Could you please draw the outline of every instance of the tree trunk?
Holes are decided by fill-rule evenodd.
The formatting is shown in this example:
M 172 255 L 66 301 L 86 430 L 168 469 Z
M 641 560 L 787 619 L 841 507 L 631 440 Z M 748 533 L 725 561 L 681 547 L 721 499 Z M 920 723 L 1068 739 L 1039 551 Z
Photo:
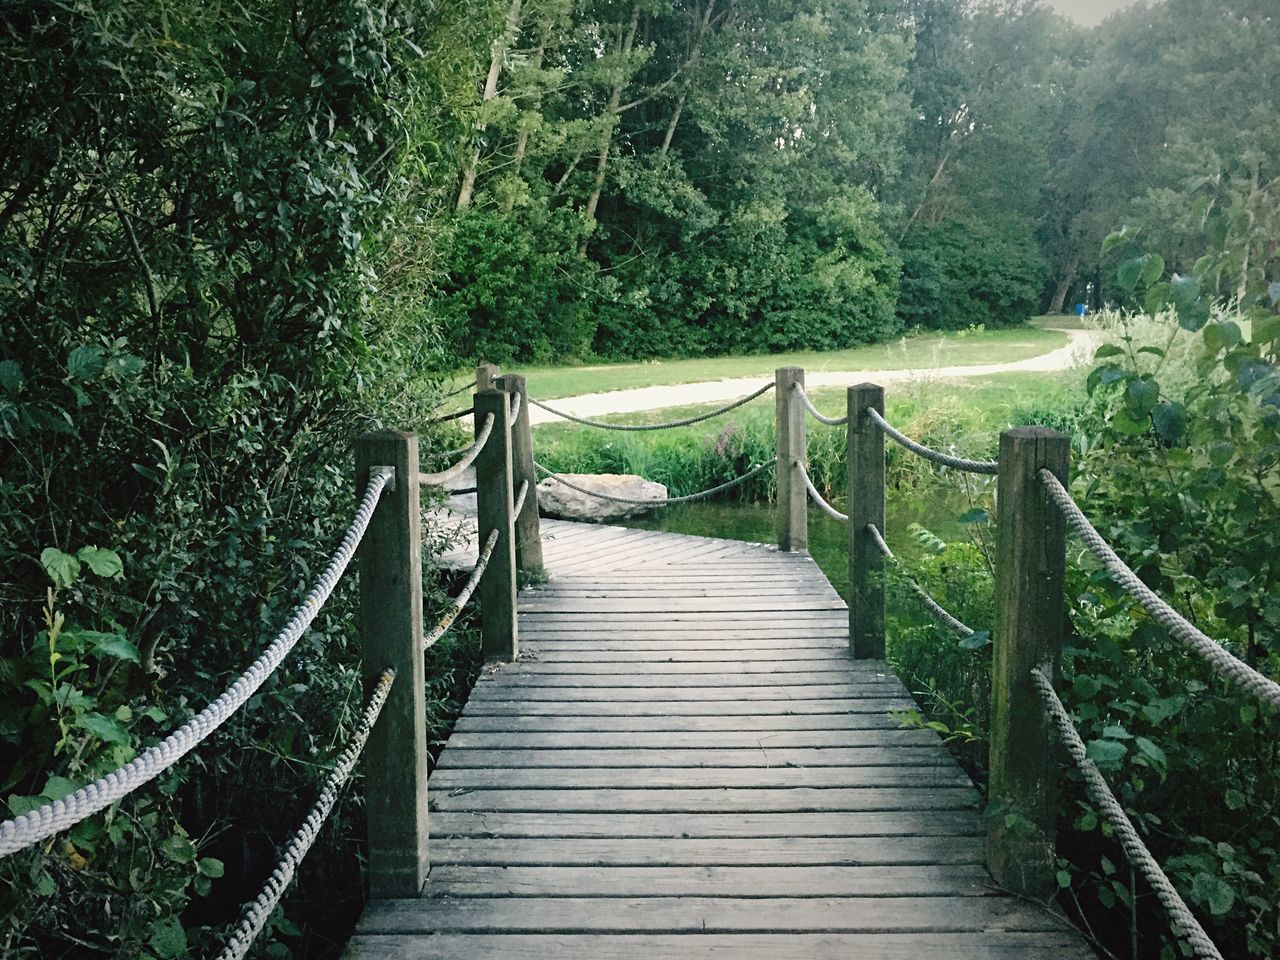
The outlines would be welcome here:
M 490 101 L 496 97 L 501 68 L 507 52 L 514 42 L 519 29 L 522 0 L 512 0 L 505 22 L 503 35 L 491 44 L 491 60 L 482 93 L 482 104 Z M 472 199 L 481 157 L 481 148 L 477 143 L 462 174 L 462 181 L 456 203 L 456 212 L 462 212 L 468 208 Z M 478 130 L 483 131 L 483 123 Z
M 517 138 L 513 158 L 513 172 L 518 178 L 527 151 L 530 135 L 528 129 L 520 129 L 517 133 Z M 544 60 L 547 37 L 550 31 L 550 24 L 543 28 L 533 60 L 533 70 L 540 70 Z M 514 196 L 509 193 L 503 204 L 503 213 L 510 213 L 514 204 Z M 532 107 L 534 111 L 541 111 L 541 93 L 535 97 Z
M 678 98 L 666 130 L 660 150 L 660 155 L 665 156 L 668 152 L 681 116 L 685 101 L 685 94 L 682 92 Z
M 1067 264 L 1056 288 L 1048 310 L 1049 314 L 1060 314 L 1063 310 L 1066 297 L 1075 279 L 1078 266 L 1079 254 L 1073 254 Z
M 605 114 L 608 124 L 604 133 L 597 161 L 593 187 L 584 210 L 584 219 L 590 223 L 594 222 L 602 193 L 615 125 L 615 119 L 620 111 L 622 94 L 626 81 L 621 79 L 612 87 Z M 638 28 L 640 11 L 638 4 L 633 7 L 632 16 L 625 36 L 622 43 L 621 52 L 625 57 L 631 53 Z M 586 256 L 586 242 L 584 238 L 579 251 L 581 256 Z

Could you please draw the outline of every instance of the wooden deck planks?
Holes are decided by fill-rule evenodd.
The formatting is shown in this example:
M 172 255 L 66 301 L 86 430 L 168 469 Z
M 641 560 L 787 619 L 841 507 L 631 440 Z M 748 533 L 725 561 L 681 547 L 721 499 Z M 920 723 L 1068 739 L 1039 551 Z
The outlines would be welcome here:
M 521 595 L 519 618 L 523 657 L 482 676 L 431 778 L 431 877 L 422 899 L 372 902 L 347 950 L 351 959 L 434 958 L 441 960 L 760 958 L 902 960 L 934 955 L 963 960 L 1082 960 L 1092 955 L 1081 936 L 1043 908 L 1000 893 L 983 869 L 978 794 L 932 732 L 902 728 L 891 712 L 912 707 L 908 693 L 883 663 L 848 659 L 846 607 L 810 558 L 765 546 L 544 520 L 544 556 L 552 581 Z M 461 566 L 474 561 L 474 543 L 448 559 Z

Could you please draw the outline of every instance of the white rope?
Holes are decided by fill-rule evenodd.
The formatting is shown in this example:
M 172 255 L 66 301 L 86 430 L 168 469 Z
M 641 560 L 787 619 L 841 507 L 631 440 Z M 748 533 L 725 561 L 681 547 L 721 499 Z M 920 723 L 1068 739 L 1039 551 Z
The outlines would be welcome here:
M 331 770 L 315 803 L 300 827 L 290 839 L 280 860 L 257 897 L 246 906 L 239 924 L 232 932 L 217 960 L 239 960 L 244 957 L 295 876 L 297 868 L 313 844 L 362 752 L 370 733 L 384 705 L 396 675 L 394 670 L 388 669 L 381 674 L 350 740 Z
M 973 473 L 992 475 L 998 474 L 998 463 L 994 461 L 980 461 L 958 457 L 938 451 L 917 442 L 903 434 L 886 421 L 874 407 L 867 407 L 866 412 L 881 431 L 907 449 L 935 464 Z
M 620 504 L 656 507 L 696 501 L 707 498 L 741 484 L 775 465 L 776 460 L 770 460 L 751 469 L 747 473 L 710 489 L 684 496 L 647 500 L 618 497 L 601 493 L 580 486 L 551 471 L 540 463 L 534 462 L 535 468 L 545 476 L 574 490 L 601 500 Z
M 1189 622 L 1153 591 L 1119 557 L 1092 525 L 1066 489 L 1052 472 L 1042 468 L 1038 474 L 1051 500 L 1115 582 L 1143 606 L 1157 623 L 1186 646 L 1206 660 L 1219 675 L 1241 686 L 1256 697 L 1280 708 L 1280 684 L 1262 674 L 1236 657 L 1222 645 L 1209 637 Z
M 755 399 L 774 387 L 775 383 L 769 383 L 754 392 L 727 405 L 709 412 L 674 421 L 654 424 L 613 424 L 575 416 L 555 409 L 536 399 L 529 397 L 529 402 L 554 415 L 573 422 L 600 429 L 619 431 L 647 431 L 667 429 L 691 425 L 707 420 L 731 411 Z
M 498 538 L 499 530 L 495 528 L 488 536 L 469 577 L 462 590 L 451 602 L 449 608 L 424 639 L 423 649 L 430 649 L 450 627 L 475 590 L 488 565 Z
M 975 631 L 947 611 L 913 578 L 903 572 L 902 576 L 930 612 L 956 632 L 966 637 L 974 635 Z M 870 523 L 865 527 L 879 550 L 891 563 L 900 568 L 900 563 L 889 547 L 881 532 L 874 523 Z
M 0 825 L 0 856 L 12 854 L 72 826 L 143 786 L 186 755 L 238 710 L 282 662 L 322 608 L 350 562 L 368 526 L 382 492 L 395 475 L 390 467 L 374 467 L 351 523 L 334 554 L 303 601 L 293 611 L 291 617 L 263 654 L 214 701 L 159 743 L 151 747 L 124 766 L 74 792 Z
M 522 394 L 518 393 L 513 393 L 511 403 L 509 417 L 509 429 L 513 428 L 522 406 Z
M 798 392 L 806 409 L 816 419 L 822 423 L 829 425 L 843 425 L 848 423 L 848 414 L 842 417 L 834 418 L 826 416 L 816 409 L 807 394 L 803 385 L 798 382 L 793 384 L 793 389 Z
M 495 415 L 491 413 L 486 416 L 483 426 L 474 443 L 464 451 L 464 455 L 460 461 L 441 471 L 433 473 L 424 473 L 419 475 L 419 482 L 424 485 L 441 485 L 456 477 L 466 470 L 475 460 L 484 447 L 490 436 L 495 422 Z
M 839 511 L 820 494 L 813 483 L 803 462 L 796 458 L 793 463 L 800 471 L 810 499 L 827 515 L 838 522 L 846 525 L 849 521 L 849 516 Z
M 1038 668 L 1031 668 L 1031 678 L 1044 703 L 1045 713 L 1084 780 L 1087 792 L 1105 819 L 1109 822 L 1129 861 L 1140 870 L 1169 915 L 1176 932 L 1191 945 L 1197 956 L 1206 960 L 1223 960 L 1222 956 L 1143 842 L 1129 818 L 1092 760 L 1088 758 L 1085 745 L 1048 677 Z
M 527 479 L 522 482 L 521 487 L 515 499 L 513 510 L 513 516 L 518 518 L 522 513 L 528 493 L 530 489 L 530 483 Z

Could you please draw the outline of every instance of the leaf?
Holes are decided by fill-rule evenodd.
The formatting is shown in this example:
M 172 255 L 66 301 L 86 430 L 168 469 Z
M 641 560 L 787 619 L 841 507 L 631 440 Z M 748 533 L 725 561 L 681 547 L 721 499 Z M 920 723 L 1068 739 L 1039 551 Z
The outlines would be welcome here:
M 1073 682 L 1073 689 L 1077 698 L 1081 700 L 1090 700 L 1102 690 L 1102 682 L 1095 677 L 1088 675 L 1077 675 Z
M 1272 306 L 1275 307 L 1280 301 L 1280 281 L 1275 281 L 1270 284 L 1268 288 L 1268 295 Z
M 77 719 L 77 726 L 86 730 L 105 742 L 123 745 L 130 744 L 130 737 L 128 731 L 115 719 L 98 713 L 88 712 L 80 715 Z
M 1124 409 L 1119 409 L 1111 416 L 1110 421 L 1112 428 L 1123 434 L 1133 436 L 1139 436 L 1147 432 L 1150 424 L 1146 421 L 1141 421 L 1134 418 Z
M 992 640 L 990 630 L 983 630 L 976 631 L 970 635 L 962 638 L 958 643 L 963 649 L 972 650 L 978 650 L 991 644 Z
M 1235 891 L 1221 879 L 1210 874 L 1201 872 L 1195 876 L 1192 886 L 1192 896 L 1197 902 L 1207 905 L 1213 915 L 1220 916 L 1229 912 L 1235 901 Z
M 982 524 L 990 522 L 990 517 L 988 513 L 985 509 L 978 507 L 969 510 L 959 516 L 958 522 L 962 524 Z
M 224 876 L 225 868 L 222 861 L 214 858 L 201 858 L 197 864 L 197 870 L 201 875 L 215 879 Z
M 83 631 L 77 630 L 72 632 L 73 636 L 88 643 L 92 651 L 99 656 L 140 664 L 140 654 L 138 648 L 131 642 L 123 636 L 112 633 L 93 631 Z
M 1151 354 L 1162 359 L 1165 355 L 1165 351 L 1161 348 L 1149 345 L 1147 345 L 1137 348 L 1136 353 L 1141 354 Z
M 1158 767 L 1162 769 L 1167 765 L 1167 757 L 1163 749 L 1146 737 L 1138 736 L 1135 741 L 1140 753 L 1148 758 Z
M 1098 347 L 1095 353 L 1095 359 L 1100 359 L 1111 356 L 1123 355 L 1125 350 L 1117 344 L 1109 343 L 1104 343 Z
M 42 797 L 49 800 L 58 800 L 78 790 L 81 784 L 67 778 L 59 776 L 50 776 L 41 792 Z
M 181 834 L 172 834 L 164 839 L 158 846 L 161 853 L 171 861 L 184 864 L 194 862 L 197 855 L 197 849 L 189 838 Z
M 1126 378 L 1125 372 L 1119 367 L 1114 364 L 1106 364 L 1095 368 L 1090 374 L 1086 383 L 1087 392 L 1092 395 L 1099 386 L 1106 386 Z
M 97 547 L 85 547 L 77 551 L 76 557 L 90 567 L 92 572 L 99 576 L 110 578 L 117 578 L 123 575 L 123 564 L 118 554 L 111 550 Z
M 176 917 L 167 917 L 154 922 L 148 943 L 151 948 L 161 960 L 170 960 L 185 954 L 188 946 L 187 935 L 180 922 Z
M 1133 292 L 1144 275 L 1149 259 L 1149 255 L 1142 255 L 1123 262 L 1117 269 L 1117 283 L 1127 293 Z
M 1185 434 L 1187 421 L 1185 409 L 1181 403 L 1166 401 L 1159 403 L 1152 413 L 1152 419 L 1159 435 L 1167 442 L 1171 444 L 1176 444 L 1180 442 Z
M 1137 235 L 1141 228 L 1133 229 L 1126 225 L 1119 230 L 1113 232 L 1104 239 L 1101 249 L 1101 253 L 1104 257 L 1109 252 Z
M 11 395 L 16 396 L 20 391 L 24 383 L 24 378 L 19 365 L 13 360 L 0 361 L 0 388 Z
M 105 353 L 102 347 L 95 345 L 85 345 L 74 348 L 69 352 L 67 360 L 67 370 L 69 377 L 76 380 L 87 381 L 97 376 L 103 371 L 105 364 Z
M 1159 398 L 1159 385 L 1156 381 L 1148 379 L 1134 379 L 1129 382 L 1126 393 L 1126 408 L 1135 421 L 1139 421 L 1143 418 L 1150 416 Z
M 1255 317 L 1252 322 L 1251 339 L 1253 343 L 1268 343 L 1280 337 L 1280 314 L 1262 314 Z
M 1086 756 L 1095 762 L 1100 769 L 1117 769 L 1128 751 L 1125 744 L 1116 740 L 1102 739 L 1095 739 L 1088 742 L 1086 749 Z
M 1059 870 L 1056 874 L 1056 878 L 1059 888 L 1065 889 L 1071 885 L 1071 877 L 1069 872 L 1065 870 Z
M 50 547 L 43 550 L 40 556 L 40 563 L 57 588 L 67 588 L 71 586 L 78 580 L 81 568 L 80 563 L 75 557 L 55 548 Z
M 1246 797 L 1241 791 L 1235 788 L 1227 788 L 1224 792 L 1224 800 L 1228 808 L 1232 810 L 1238 810 L 1243 809 L 1246 804 Z

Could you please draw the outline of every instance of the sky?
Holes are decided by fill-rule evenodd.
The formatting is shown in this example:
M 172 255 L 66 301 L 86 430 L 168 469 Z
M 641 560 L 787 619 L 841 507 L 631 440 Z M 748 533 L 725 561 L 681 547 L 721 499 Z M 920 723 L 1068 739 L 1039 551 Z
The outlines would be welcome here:
M 1133 5 L 1134 0 L 1046 0 L 1049 6 L 1083 25 L 1090 26 L 1097 24 L 1106 16 L 1116 11 Z

